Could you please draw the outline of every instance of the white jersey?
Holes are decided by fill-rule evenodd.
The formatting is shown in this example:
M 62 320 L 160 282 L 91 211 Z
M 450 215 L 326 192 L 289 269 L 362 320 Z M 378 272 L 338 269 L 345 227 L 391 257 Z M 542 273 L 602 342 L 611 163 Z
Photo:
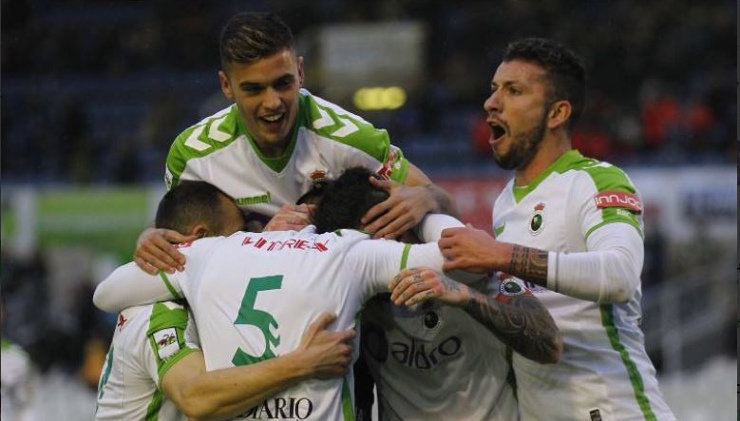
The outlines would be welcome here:
M 153 304 L 128 308 L 119 313 L 114 335 L 103 367 L 98 389 L 96 420 L 181 420 L 185 419 L 170 400 L 165 397 L 159 389 L 160 382 L 167 370 L 185 356 L 196 350 L 197 346 L 192 343 L 195 339 L 192 325 L 186 308 L 174 302 L 162 302 Z
M 355 326 L 355 319 L 362 303 L 379 292 L 386 292 L 391 279 L 405 266 L 425 266 L 440 269 L 444 260 L 436 243 L 413 245 L 384 240 L 370 240 L 367 234 L 347 229 L 319 235 L 311 225 L 300 231 L 249 233 L 240 232 L 228 237 L 206 238 L 178 246 L 188 261 L 183 272 L 159 275 L 164 282 L 157 283 L 132 263 L 122 266 L 98 287 L 96 302 L 108 309 L 154 298 L 184 296 L 188 301 L 198 326 L 207 370 L 211 370 L 249 364 L 284 354 L 296 349 L 308 324 L 325 310 L 338 315 L 331 329 L 344 330 Z M 353 379 L 352 372 L 340 379 L 305 381 L 267 400 L 241 415 L 240 419 L 286 419 L 345 420 L 354 418 Z
M 27 421 L 35 419 L 31 404 L 32 395 L 35 378 L 35 371 L 29 355 L 19 346 L 2 337 L 2 343 L 0 351 L 1 358 L 0 383 L 0 419 L 7 420 Z
M 165 180 L 169 189 L 180 180 L 198 180 L 208 182 L 218 187 L 234 199 L 243 209 L 272 217 L 283 204 L 292 204 L 311 187 L 314 181 L 325 178 L 336 179 L 346 168 L 362 166 L 400 182 L 405 181 L 408 164 L 401 151 L 391 144 L 386 130 L 376 128 L 360 117 L 301 89 L 299 93 L 298 113 L 290 144 L 284 156 L 275 159 L 263 156 L 244 127 L 235 104 L 186 129 L 173 142 L 167 158 Z
M 600 304 L 563 295 L 533 284 L 528 284 L 535 295 L 551 313 L 563 336 L 564 346 L 560 362 L 552 365 L 542 365 L 515 354 L 513 360 L 522 420 L 670 420 L 675 419 L 659 391 L 654 368 L 645 351 L 643 334 L 639 327 L 641 315 L 639 287 L 628 302 L 620 304 Z M 616 166 L 583 157 L 578 151 L 571 150 L 561 157 L 526 187 L 516 187 L 511 180 L 495 202 L 493 210 L 493 227 L 498 240 L 550 251 L 567 252 L 586 252 L 586 240 L 592 232 L 605 224 L 618 222 L 630 224 L 642 234 L 641 216 L 635 205 L 639 203 L 639 196 L 628 177 Z
M 393 305 L 382 295 L 371 300 L 363 311 L 362 342 L 365 360 L 376 382 L 380 421 L 411 420 L 490 420 L 513 421 L 518 419 L 517 404 L 509 379 L 511 367 L 506 357 L 507 348 L 491 332 L 461 309 L 429 300 L 414 310 Z

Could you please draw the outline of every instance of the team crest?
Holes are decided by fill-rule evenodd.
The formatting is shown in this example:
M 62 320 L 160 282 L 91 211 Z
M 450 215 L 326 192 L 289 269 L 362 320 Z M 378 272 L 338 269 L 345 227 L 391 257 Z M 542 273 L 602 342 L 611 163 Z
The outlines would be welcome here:
M 522 281 L 507 274 L 503 274 L 506 278 L 500 281 L 498 292 L 494 297 L 497 301 L 507 303 L 511 301 L 515 296 L 522 295 L 532 295 L 531 290 L 524 285 Z
M 544 222 L 544 211 L 545 205 L 541 202 L 534 206 L 534 213 L 531 218 L 529 224 L 529 231 L 535 235 L 540 233 L 543 228 Z
M 309 174 L 309 177 L 313 182 L 322 180 L 326 178 L 326 171 L 317 169 L 315 170 Z

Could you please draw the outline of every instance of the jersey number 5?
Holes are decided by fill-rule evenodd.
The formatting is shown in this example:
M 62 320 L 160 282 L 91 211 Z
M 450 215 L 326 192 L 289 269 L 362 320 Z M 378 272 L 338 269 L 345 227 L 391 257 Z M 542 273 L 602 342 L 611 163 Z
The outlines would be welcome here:
M 261 291 L 280 289 L 283 277 L 282 275 L 274 275 L 272 276 L 250 278 L 244 295 L 241 304 L 238 315 L 234 323 L 236 325 L 241 324 L 252 325 L 260 329 L 265 339 L 265 348 L 262 354 L 258 356 L 250 355 L 239 347 L 232 358 L 232 363 L 236 366 L 246 365 L 275 357 L 275 355 L 272 348 L 280 344 L 280 337 L 272 334 L 271 327 L 277 332 L 278 323 L 270 313 L 263 311 L 254 308 L 257 294 Z

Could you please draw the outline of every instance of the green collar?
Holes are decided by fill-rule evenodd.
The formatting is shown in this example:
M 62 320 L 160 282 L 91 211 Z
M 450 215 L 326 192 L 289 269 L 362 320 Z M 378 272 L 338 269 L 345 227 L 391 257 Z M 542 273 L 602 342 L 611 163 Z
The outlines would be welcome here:
M 295 123 L 293 128 L 290 142 L 284 153 L 278 157 L 268 157 L 264 155 L 254 141 L 250 133 L 248 133 L 243 123 L 241 115 L 237 110 L 237 127 L 238 133 L 245 135 L 254 151 L 262 162 L 278 174 L 280 172 L 284 169 L 291 157 L 296 145 L 298 129 L 301 123 L 301 115 L 300 110 L 302 107 L 303 98 L 299 96 L 298 107 L 299 107 Z
M 574 163 L 584 159 L 583 155 L 576 149 L 571 149 L 563 154 L 549 166 L 534 178 L 528 185 L 522 186 L 513 185 L 512 191 L 514 196 L 515 202 L 519 203 L 524 197 L 537 188 L 540 183 L 552 173 L 555 172 L 561 173 L 572 167 Z

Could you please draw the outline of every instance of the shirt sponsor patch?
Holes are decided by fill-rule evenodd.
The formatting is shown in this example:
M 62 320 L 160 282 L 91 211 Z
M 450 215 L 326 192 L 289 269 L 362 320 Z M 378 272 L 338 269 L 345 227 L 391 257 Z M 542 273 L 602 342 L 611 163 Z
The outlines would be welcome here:
M 594 195 L 595 205 L 599 208 L 616 207 L 625 208 L 639 214 L 642 212 L 642 205 L 639 199 L 636 195 L 620 191 L 604 191 Z
M 175 328 L 167 328 L 154 332 L 152 336 L 154 340 L 158 355 L 161 360 L 165 360 L 176 354 L 181 348 L 177 338 L 177 336 Z

